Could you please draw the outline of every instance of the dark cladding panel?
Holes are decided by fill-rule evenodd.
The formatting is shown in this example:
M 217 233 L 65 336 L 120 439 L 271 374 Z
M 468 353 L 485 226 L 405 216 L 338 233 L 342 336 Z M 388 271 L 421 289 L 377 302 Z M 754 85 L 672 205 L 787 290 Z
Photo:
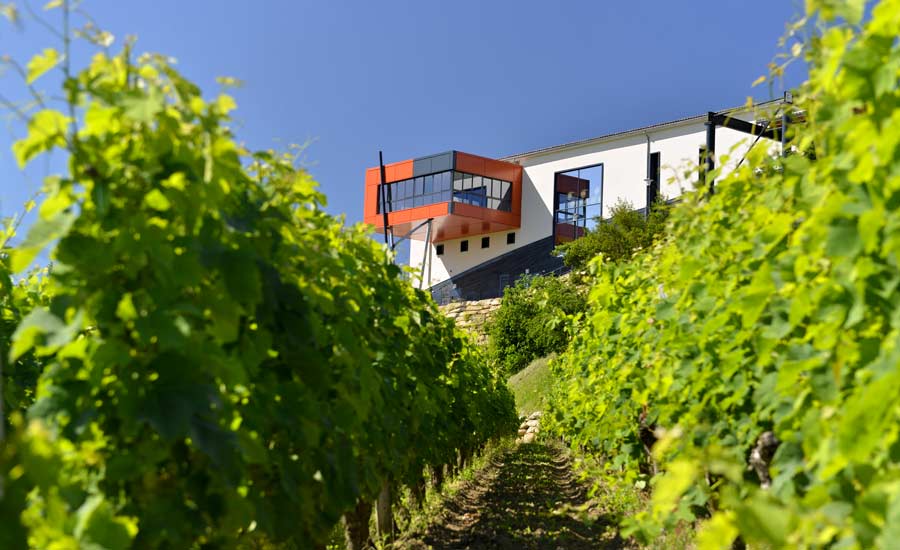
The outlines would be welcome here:
M 555 239 L 551 236 L 517 248 L 471 268 L 431 287 L 432 296 L 440 304 L 448 303 L 451 299 L 477 300 L 502 296 L 504 287 L 512 284 L 527 272 L 533 274 L 550 273 L 561 274 L 566 271 L 562 258 L 553 254 Z
M 415 159 L 413 163 L 413 176 L 422 176 L 453 169 L 453 159 L 454 155 L 452 151 L 436 155 Z
M 432 157 L 432 171 L 435 172 L 447 171 L 453 169 L 453 152 L 448 152 L 437 156 Z

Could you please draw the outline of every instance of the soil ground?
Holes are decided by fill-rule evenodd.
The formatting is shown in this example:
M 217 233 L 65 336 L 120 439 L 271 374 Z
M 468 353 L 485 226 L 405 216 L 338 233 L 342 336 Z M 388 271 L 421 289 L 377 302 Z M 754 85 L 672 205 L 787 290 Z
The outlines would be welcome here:
M 615 527 L 587 500 L 585 488 L 574 478 L 569 461 L 563 450 L 549 445 L 534 443 L 517 445 L 498 454 L 451 498 L 445 502 L 440 513 L 424 532 L 411 534 L 394 546 L 407 549 L 530 550 L 571 550 L 621 548 L 628 546 L 617 536 Z

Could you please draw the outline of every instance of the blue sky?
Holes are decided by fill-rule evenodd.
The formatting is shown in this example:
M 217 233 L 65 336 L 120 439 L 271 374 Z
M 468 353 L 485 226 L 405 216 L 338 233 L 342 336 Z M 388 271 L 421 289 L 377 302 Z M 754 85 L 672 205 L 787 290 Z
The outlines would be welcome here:
M 312 141 L 306 152 L 307 166 L 329 198 L 328 211 L 361 220 L 364 168 L 377 164 L 379 148 L 388 162 L 454 149 L 496 157 L 737 105 L 751 95 L 759 100 L 781 95 L 782 86 L 750 86 L 773 58 L 786 22 L 801 11 L 801 3 L 782 0 L 602 1 L 411 1 L 163 0 L 86 0 L 82 7 L 116 37 L 116 46 L 126 34 L 138 35 L 137 51 L 157 51 L 177 58 L 179 69 L 211 95 L 217 93 L 216 76 L 233 76 L 246 83 L 232 93 L 238 100 L 237 135 L 252 148 L 286 148 L 288 144 Z M 9 148 L 21 131 L 15 124 L 0 126 L 0 216 L 12 215 L 40 186 L 41 178 L 62 160 L 36 161 L 24 174 L 18 171 Z M 0 51 L 24 63 L 44 47 L 57 46 L 54 37 L 26 18 L 21 32 L 0 21 Z M 0 78 L 0 94 L 9 98 L 23 98 L 23 83 L 10 71 Z M 801 66 L 787 72 L 786 86 L 795 86 L 805 77 Z M 42 89 L 54 83 L 52 77 L 37 82 Z M 44 0 L 31 0 L 38 11 Z M 46 15 L 58 21 L 58 11 Z

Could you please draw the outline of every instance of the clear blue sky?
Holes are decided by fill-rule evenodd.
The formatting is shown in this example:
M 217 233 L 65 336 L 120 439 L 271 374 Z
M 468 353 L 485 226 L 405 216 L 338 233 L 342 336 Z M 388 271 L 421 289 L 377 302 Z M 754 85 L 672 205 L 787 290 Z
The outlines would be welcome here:
M 782 0 L 699 0 L 676 2 L 659 0 L 543 2 L 529 1 L 386 1 L 86 0 L 82 6 L 106 29 L 115 34 L 117 47 L 126 34 L 138 35 L 137 51 L 155 51 L 175 57 L 181 70 L 211 95 L 217 91 L 216 76 L 234 76 L 246 84 L 232 93 L 237 98 L 238 137 L 254 148 L 277 148 L 314 139 L 306 154 L 310 169 L 328 196 L 330 213 L 345 213 L 350 221 L 361 220 L 364 168 L 377 164 L 378 150 L 383 148 L 387 162 L 455 149 L 496 157 L 741 104 L 749 94 L 759 100 L 771 98 L 768 86 L 750 87 L 776 53 L 785 23 L 802 9 L 802 3 Z M 14 125 L 0 127 L 0 217 L 17 212 L 57 162 L 36 162 L 24 175 L 17 170 L 10 149 L 12 137 L 22 132 Z M 0 20 L 0 50 L 23 62 L 42 48 L 57 45 L 48 33 L 28 19 L 21 33 Z M 0 94 L 21 99 L 22 83 L 9 72 L 0 78 Z M 792 87 L 804 79 L 802 66 L 789 72 L 785 84 Z M 31 0 L 38 11 L 44 0 Z

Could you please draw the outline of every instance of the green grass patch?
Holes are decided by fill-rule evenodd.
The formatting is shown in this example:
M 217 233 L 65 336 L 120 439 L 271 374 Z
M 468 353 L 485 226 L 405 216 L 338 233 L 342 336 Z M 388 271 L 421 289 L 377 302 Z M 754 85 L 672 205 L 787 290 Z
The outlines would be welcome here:
M 551 355 L 533 361 L 525 368 L 509 378 L 508 384 L 515 397 L 517 410 L 521 416 L 544 409 L 545 405 L 552 382 L 552 375 L 549 368 L 549 362 L 555 355 Z

